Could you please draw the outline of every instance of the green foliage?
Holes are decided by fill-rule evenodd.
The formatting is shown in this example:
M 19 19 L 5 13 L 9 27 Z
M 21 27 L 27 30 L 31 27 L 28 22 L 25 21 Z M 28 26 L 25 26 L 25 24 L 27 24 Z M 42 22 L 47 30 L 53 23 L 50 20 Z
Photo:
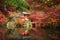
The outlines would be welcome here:
M 21 11 L 26 10 L 22 8 L 24 8 L 28 9 L 29 8 L 29 4 L 25 1 L 27 0 L 5 0 L 5 3 L 11 5 L 11 6 L 16 8 L 16 9 Z

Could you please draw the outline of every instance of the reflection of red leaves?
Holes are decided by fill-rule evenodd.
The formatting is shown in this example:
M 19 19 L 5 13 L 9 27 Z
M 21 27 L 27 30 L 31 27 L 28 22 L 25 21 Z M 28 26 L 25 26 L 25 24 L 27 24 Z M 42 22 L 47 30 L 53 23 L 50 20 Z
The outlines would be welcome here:
M 39 35 L 40 33 L 36 28 L 32 28 L 32 30 L 33 30 L 35 34 Z
M 20 34 L 25 35 L 29 34 L 28 30 L 25 31 Z

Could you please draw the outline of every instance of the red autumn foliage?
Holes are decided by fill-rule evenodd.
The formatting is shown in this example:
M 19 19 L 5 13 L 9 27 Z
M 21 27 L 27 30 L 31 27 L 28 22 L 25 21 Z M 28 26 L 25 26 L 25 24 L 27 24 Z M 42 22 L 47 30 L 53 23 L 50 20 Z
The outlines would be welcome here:
M 0 23 L 2 23 L 6 22 L 6 18 L 0 11 Z
M 42 11 L 43 12 L 39 11 L 34 11 L 34 12 L 30 14 L 30 19 L 40 24 L 41 25 L 45 25 L 49 23 L 49 24 L 56 23 L 59 19 L 60 21 L 60 14 L 59 9 L 60 11 L 60 6 L 56 6 L 54 7 L 45 9 L 46 10 L 48 9 L 48 11 Z

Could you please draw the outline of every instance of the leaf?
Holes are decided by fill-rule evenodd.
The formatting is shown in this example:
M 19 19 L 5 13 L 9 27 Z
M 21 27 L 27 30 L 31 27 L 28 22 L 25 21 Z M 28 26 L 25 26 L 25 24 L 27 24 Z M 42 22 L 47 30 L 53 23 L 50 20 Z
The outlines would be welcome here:
M 27 0 L 5 0 L 5 3 L 11 5 L 11 6 L 17 8 L 15 9 L 22 11 L 26 11 L 24 10 L 30 8 L 29 7 L 29 4 L 25 1 Z M 26 9 L 24 9 L 24 8 L 25 8 Z

